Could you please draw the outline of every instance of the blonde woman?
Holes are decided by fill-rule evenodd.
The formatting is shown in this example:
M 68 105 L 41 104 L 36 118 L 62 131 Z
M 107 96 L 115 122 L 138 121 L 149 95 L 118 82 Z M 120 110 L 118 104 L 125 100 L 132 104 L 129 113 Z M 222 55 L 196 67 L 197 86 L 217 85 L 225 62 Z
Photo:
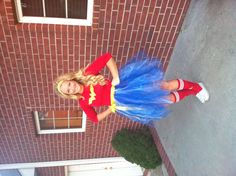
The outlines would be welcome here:
M 115 61 L 109 53 L 104 54 L 98 58 L 91 64 L 87 67 L 76 72 L 68 73 L 58 77 L 55 82 L 55 89 L 58 95 L 64 98 L 74 99 L 78 100 L 80 106 L 86 114 L 88 118 L 94 122 L 98 122 L 104 119 L 111 113 L 117 112 L 121 115 L 144 124 L 149 124 L 154 120 L 162 119 L 167 113 L 167 105 L 170 104 L 175 103 L 190 95 L 194 95 L 203 103 L 209 99 L 209 95 L 202 83 L 196 83 L 180 79 L 167 81 L 163 81 L 163 71 L 158 67 L 159 63 L 158 59 L 149 58 L 142 51 L 134 57 L 118 71 Z M 107 66 L 111 73 L 113 78 L 111 81 L 98 73 L 106 66 Z M 109 106 L 106 110 L 97 114 L 94 108 L 96 106 Z

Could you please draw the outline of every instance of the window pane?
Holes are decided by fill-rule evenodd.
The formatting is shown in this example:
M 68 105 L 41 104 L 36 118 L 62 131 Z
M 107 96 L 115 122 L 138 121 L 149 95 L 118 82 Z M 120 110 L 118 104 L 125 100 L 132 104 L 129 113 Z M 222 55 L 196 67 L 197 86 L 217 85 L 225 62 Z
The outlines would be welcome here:
M 80 110 L 70 110 L 70 117 L 82 117 L 82 111 Z
M 64 18 L 66 17 L 65 6 L 65 0 L 45 0 L 46 16 L 47 17 L 59 17 Z
M 61 110 L 57 110 L 55 111 L 54 112 L 54 117 L 57 118 L 68 118 L 68 111 L 66 110 L 67 111 Z
M 46 119 L 38 121 L 40 122 L 40 127 L 42 130 L 49 129 L 54 129 L 53 119 Z
M 49 112 L 45 113 L 45 117 L 43 118 L 53 118 L 54 114 L 54 112 L 52 111 L 47 111 Z
M 55 119 L 55 122 L 54 121 L 53 123 L 53 119 L 43 119 L 45 120 L 40 120 L 40 127 L 42 130 L 51 129 L 66 129 L 68 128 L 68 119 Z M 55 128 L 54 127 L 54 123 L 55 123 Z
M 23 16 L 34 16 L 43 17 L 43 11 L 42 0 L 21 0 L 21 4 Z
M 63 129 L 68 128 L 68 119 L 55 119 L 55 128 L 58 129 Z
M 70 120 L 70 128 L 82 128 L 82 118 L 78 118 L 76 119 Z
M 72 18 L 87 19 L 87 0 L 68 0 L 68 18 Z
M 14 169 L 16 170 L 11 169 L 13 170 L 0 170 L 0 176 L 21 176 L 21 175 L 18 170 Z

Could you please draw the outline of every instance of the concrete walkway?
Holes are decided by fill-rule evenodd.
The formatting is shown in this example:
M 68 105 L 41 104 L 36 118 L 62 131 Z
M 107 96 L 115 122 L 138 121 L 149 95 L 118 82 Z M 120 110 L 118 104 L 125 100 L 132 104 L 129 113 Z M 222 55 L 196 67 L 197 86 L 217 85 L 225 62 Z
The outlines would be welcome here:
M 210 101 L 205 104 L 201 104 L 195 97 L 190 97 L 179 103 L 171 106 L 171 112 L 167 118 L 155 123 L 156 129 L 161 139 L 163 145 L 175 169 L 178 176 L 236 176 L 236 78 L 236 0 L 192 0 L 190 7 L 180 34 L 166 74 L 166 79 L 180 78 L 204 82 L 210 93 Z

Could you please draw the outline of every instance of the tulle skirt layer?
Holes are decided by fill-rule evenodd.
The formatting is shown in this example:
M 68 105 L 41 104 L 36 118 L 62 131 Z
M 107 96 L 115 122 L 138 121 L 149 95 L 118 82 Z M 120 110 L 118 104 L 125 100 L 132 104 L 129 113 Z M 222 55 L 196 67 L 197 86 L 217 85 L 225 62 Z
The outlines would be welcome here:
M 169 93 L 159 87 L 163 78 L 163 73 L 160 67 L 160 61 L 154 58 L 150 58 L 143 53 L 140 52 L 134 57 L 130 59 L 128 63 L 123 66 L 119 71 L 120 79 L 120 84 L 115 87 L 114 97 L 116 106 L 116 112 L 142 124 L 149 124 L 154 120 L 158 120 L 164 117 L 168 112 L 166 105 L 170 103 L 166 98 Z

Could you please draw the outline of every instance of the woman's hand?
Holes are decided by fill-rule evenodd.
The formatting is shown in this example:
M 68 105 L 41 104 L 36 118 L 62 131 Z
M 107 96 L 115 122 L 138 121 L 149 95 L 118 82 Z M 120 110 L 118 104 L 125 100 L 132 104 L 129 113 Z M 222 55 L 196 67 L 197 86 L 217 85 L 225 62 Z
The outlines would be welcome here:
M 104 119 L 110 114 L 112 113 L 111 109 L 109 107 L 108 109 L 102 112 L 97 115 L 98 121 L 100 121 Z
M 115 86 L 119 84 L 120 82 L 120 81 L 119 77 L 115 77 L 117 78 L 113 78 L 112 83 L 113 86 Z
M 112 58 L 108 61 L 107 66 L 109 69 L 111 73 L 113 78 L 112 81 L 112 85 L 114 85 L 114 86 L 119 84 L 120 82 L 118 71 L 116 63 L 114 59 Z

